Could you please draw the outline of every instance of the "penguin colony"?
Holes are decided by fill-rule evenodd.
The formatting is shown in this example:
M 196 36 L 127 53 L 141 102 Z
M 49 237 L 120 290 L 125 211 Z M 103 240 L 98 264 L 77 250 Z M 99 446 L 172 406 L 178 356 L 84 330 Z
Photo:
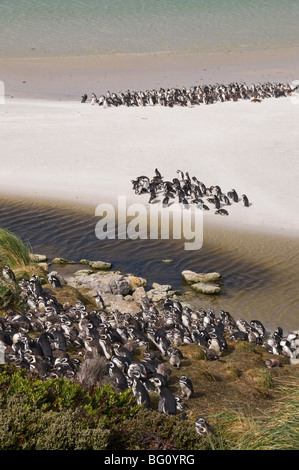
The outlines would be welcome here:
M 179 369 L 183 358 L 181 345 L 195 343 L 203 350 L 208 360 L 217 361 L 227 349 L 227 338 L 232 341 L 245 341 L 264 346 L 269 353 L 287 357 L 290 363 L 299 363 L 299 331 L 284 336 L 282 328 L 278 327 L 273 333 L 267 332 L 263 324 L 257 320 L 247 322 L 242 319 L 235 320 L 229 312 L 220 310 L 218 317 L 213 309 L 194 309 L 188 306 L 183 306 L 179 300 L 165 299 L 160 309 L 145 295 L 141 300 L 139 313 L 134 315 L 114 311 L 109 313 L 99 292 L 95 298 L 99 309 L 88 311 L 82 302 L 59 304 L 52 289 L 60 289 L 65 280 L 53 270 L 48 276 L 48 281 L 53 288 L 43 287 L 38 276 L 34 275 L 28 280 L 23 279 L 17 282 L 14 273 L 8 266 L 4 266 L 2 282 L 13 283 L 18 288 L 20 297 L 28 305 L 24 314 L 7 309 L 6 315 L 0 318 L 0 350 L 4 351 L 5 363 L 12 363 L 43 379 L 62 377 L 75 380 L 82 364 L 89 359 L 102 358 L 106 368 L 105 373 L 120 391 L 131 388 L 138 404 L 151 408 L 150 392 L 156 392 L 159 398 L 158 409 L 161 413 L 180 414 L 183 419 L 188 419 L 188 406 L 186 402 L 194 396 L 196 387 L 185 374 L 179 377 L 178 387 L 181 391 L 181 395 L 174 395 L 169 388 L 169 380 L 172 370 Z M 199 417 L 195 424 L 195 430 L 200 436 L 211 432 L 208 424 L 203 417 Z M 265 360 L 265 367 L 269 368 L 282 366 L 278 357 Z M 137 346 L 143 348 L 144 352 L 142 359 L 134 360 L 134 350 Z M 69 353 L 76 351 L 75 358 Z
M 114 93 L 108 92 L 99 96 L 92 92 L 90 100 L 85 92 L 80 99 L 82 103 L 90 102 L 93 105 L 97 105 L 105 107 L 115 107 L 124 105 L 128 107 L 145 106 L 153 106 L 157 105 L 169 107 L 179 106 L 188 107 L 213 104 L 218 102 L 237 101 L 241 99 L 256 102 L 260 102 L 266 98 L 276 98 L 289 96 L 294 91 L 289 83 L 269 83 L 271 82 L 253 84 L 249 86 L 245 83 L 238 83 L 234 82 L 229 84 L 201 85 L 192 86 L 188 89 L 184 88 L 160 88 L 159 90 L 133 91 L 127 90 L 126 92 Z
M 226 193 L 222 191 L 219 185 L 212 186 L 208 186 L 194 177 L 190 177 L 188 171 L 184 174 L 181 170 L 177 170 L 178 177 L 174 178 L 170 181 L 164 180 L 159 170 L 155 168 L 155 175 L 151 178 L 147 176 L 143 175 L 131 180 L 132 188 L 137 195 L 149 194 L 149 198 L 148 203 L 152 203 L 157 202 L 160 196 L 162 199 L 162 206 L 166 207 L 176 200 L 180 203 L 186 205 L 193 205 L 204 211 L 208 211 L 214 209 L 216 215 L 229 216 L 229 211 L 222 206 L 229 207 L 234 203 L 238 203 L 240 199 L 238 194 L 234 188 Z M 245 207 L 249 207 L 250 205 L 248 197 L 242 193 L 242 200 Z

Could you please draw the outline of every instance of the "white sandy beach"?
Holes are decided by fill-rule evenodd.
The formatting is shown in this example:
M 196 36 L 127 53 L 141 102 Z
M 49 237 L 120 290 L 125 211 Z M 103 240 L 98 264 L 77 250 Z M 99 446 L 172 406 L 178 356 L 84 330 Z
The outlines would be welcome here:
M 245 101 L 232 102 L 189 108 L 174 108 L 154 107 L 132 108 L 121 107 L 105 109 L 88 103 L 38 100 L 30 99 L 6 99 L 5 104 L 0 106 L 1 152 L 1 194 L 42 199 L 65 200 L 72 204 L 85 204 L 94 207 L 103 202 L 117 203 L 117 195 L 126 196 L 128 202 L 147 202 L 147 196 L 136 196 L 132 190 L 131 180 L 142 174 L 152 176 L 157 166 L 166 179 L 174 178 L 178 169 L 186 171 L 208 185 L 220 185 L 225 192 L 235 188 L 239 195 L 246 193 L 252 205 L 246 209 L 240 201 L 229 208 L 229 217 L 216 216 L 213 211 L 204 214 L 204 220 L 208 223 L 223 226 L 275 232 L 281 235 L 298 235 L 299 231 L 297 182 L 299 166 L 298 158 L 299 136 L 299 104 L 290 98 L 270 99 L 257 103 Z

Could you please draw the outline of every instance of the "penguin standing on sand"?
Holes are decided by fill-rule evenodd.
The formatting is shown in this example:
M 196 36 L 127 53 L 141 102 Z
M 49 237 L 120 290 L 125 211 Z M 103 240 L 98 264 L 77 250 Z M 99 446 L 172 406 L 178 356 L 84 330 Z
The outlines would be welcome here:
M 245 207 L 249 207 L 249 202 L 248 198 L 244 193 L 242 196 L 243 202 Z

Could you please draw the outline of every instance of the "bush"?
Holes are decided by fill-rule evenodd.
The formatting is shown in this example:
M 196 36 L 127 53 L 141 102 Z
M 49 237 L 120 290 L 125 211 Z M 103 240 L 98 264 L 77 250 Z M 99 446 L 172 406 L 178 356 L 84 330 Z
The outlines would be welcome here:
M 1 407 L 0 422 L 0 450 L 106 450 L 109 439 L 110 430 L 104 430 L 100 428 L 88 428 L 86 423 L 82 421 L 76 412 L 70 411 L 57 412 L 51 411 L 45 412 L 35 407 L 31 408 L 25 408 L 21 397 L 10 397 L 7 401 L 6 405 Z

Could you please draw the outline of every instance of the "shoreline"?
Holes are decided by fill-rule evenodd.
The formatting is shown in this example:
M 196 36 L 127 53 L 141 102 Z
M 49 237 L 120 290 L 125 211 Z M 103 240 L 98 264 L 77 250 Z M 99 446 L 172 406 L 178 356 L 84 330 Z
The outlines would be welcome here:
M 0 107 L 3 139 L 6 150 L 6 157 L 2 167 L 1 194 L 52 201 L 64 201 L 72 206 L 87 206 L 95 208 L 102 202 L 117 204 L 117 196 L 126 196 L 127 204 L 140 203 L 148 206 L 148 196 L 135 196 L 131 180 L 142 174 L 153 176 L 155 167 L 159 167 L 166 179 L 177 177 L 176 170 L 188 171 L 209 186 L 219 184 L 225 193 L 234 187 L 240 195 L 244 192 L 252 203 L 252 207 L 244 208 L 241 201 L 230 209 L 230 218 L 204 213 L 204 221 L 211 226 L 226 227 L 232 224 L 243 229 L 298 236 L 299 225 L 294 216 L 296 209 L 296 179 L 298 136 L 295 124 L 298 110 L 296 105 L 289 98 L 267 98 L 261 104 L 244 101 L 218 103 L 208 106 L 195 106 L 191 108 L 140 107 L 136 108 L 119 107 L 106 109 L 86 103 L 39 100 L 9 100 Z M 287 157 L 288 166 L 284 165 Z
M 95 56 L 66 57 L 14 58 L 0 58 L 0 79 L 5 83 L 5 93 L 7 97 L 24 98 L 34 98 L 56 100 L 80 100 L 82 94 L 94 92 L 98 94 L 105 93 L 109 90 L 115 93 L 129 89 L 136 91 L 156 88 L 187 87 L 203 84 L 226 83 L 248 81 L 249 83 L 270 81 L 283 82 L 299 79 L 299 65 L 297 59 L 299 52 L 299 47 L 286 49 L 274 49 L 254 51 L 228 51 L 224 53 L 211 52 L 207 53 L 170 53 L 122 54 Z

